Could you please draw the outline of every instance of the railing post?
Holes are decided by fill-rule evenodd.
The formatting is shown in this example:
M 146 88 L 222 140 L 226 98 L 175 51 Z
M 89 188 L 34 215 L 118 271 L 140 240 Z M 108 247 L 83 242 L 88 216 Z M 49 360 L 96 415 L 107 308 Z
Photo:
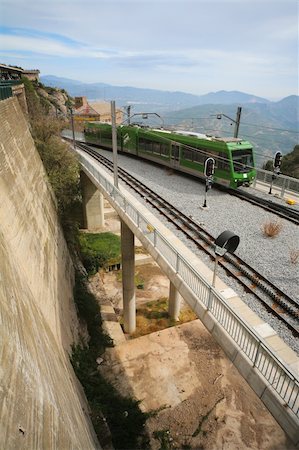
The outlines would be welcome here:
M 210 286 L 209 293 L 207 308 L 208 312 L 210 309 L 210 308 L 212 300 L 212 286 Z
M 260 341 L 258 341 L 258 344 L 255 357 L 253 364 L 253 367 L 257 366 L 256 365 L 259 354 L 260 345 Z
M 283 181 L 281 190 L 280 197 L 283 198 L 285 190 L 286 180 L 286 178 L 283 178 Z
M 176 253 L 176 268 L 175 269 L 177 274 L 179 271 L 179 255 L 180 254 Z

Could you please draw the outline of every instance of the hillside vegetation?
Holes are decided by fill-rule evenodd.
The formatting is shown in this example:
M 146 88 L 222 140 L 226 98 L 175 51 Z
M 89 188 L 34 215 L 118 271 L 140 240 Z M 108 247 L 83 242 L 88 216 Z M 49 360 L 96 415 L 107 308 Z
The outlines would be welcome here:
M 286 155 L 282 157 L 281 164 L 281 173 L 282 173 L 291 177 L 298 178 L 299 178 L 299 145 L 296 145 L 293 151 Z M 268 160 L 263 166 L 263 169 L 271 171 L 273 170 L 273 159 L 270 159 L 272 160 Z
M 299 145 L 296 145 L 293 151 L 287 155 L 282 158 L 282 163 L 281 168 L 283 173 L 287 174 L 290 176 L 294 177 L 299 178 Z
M 73 213 L 77 208 L 81 201 L 81 195 L 78 163 L 75 157 L 69 150 L 67 145 L 62 141 L 60 136 L 61 130 L 65 127 L 65 123 L 67 108 L 71 102 L 71 98 L 67 94 L 56 89 L 48 89 L 39 83 L 32 82 L 25 78 L 24 80 L 32 136 L 42 160 L 57 201 L 59 216 L 67 239 L 72 239 L 74 229 L 76 228 Z

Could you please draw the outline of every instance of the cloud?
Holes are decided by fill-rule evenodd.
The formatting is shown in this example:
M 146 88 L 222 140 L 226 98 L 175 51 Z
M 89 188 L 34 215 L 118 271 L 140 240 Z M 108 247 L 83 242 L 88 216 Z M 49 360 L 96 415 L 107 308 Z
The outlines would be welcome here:
M 210 1 L 194 0 L 53 0 L 1 0 L 1 20 L 4 25 L 0 31 L 0 41 L 2 52 L 8 63 L 17 64 L 19 59 L 27 58 L 28 66 L 40 67 L 43 72 L 86 81 L 99 81 L 118 84 L 140 84 L 163 89 L 172 84 L 172 88 L 190 92 L 204 89 L 210 85 L 210 90 L 242 87 L 248 92 L 254 91 L 259 95 L 263 94 L 262 90 L 277 85 L 277 92 L 283 88 L 290 92 L 297 88 L 297 9 L 294 0 L 258 0 Z M 273 91 L 270 96 L 277 96 Z

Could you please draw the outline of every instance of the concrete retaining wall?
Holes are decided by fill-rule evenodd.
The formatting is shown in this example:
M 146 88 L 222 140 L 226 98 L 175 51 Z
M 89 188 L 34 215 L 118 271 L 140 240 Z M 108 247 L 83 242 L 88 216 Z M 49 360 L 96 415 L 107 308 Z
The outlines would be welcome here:
M 55 202 L 47 181 L 43 166 L 34 145 L 27 122 L 15 97 L 0 102 L 0 309 L 0 387 L 0 447 L 7 450 L 19 448 L 38 449 L 97 448 L 98 444 L 88 418 L 86 401 L 72 369 L 67 352 L 77 337 L 77 318 L 72 296 L 74 272 L 70 257 L 56 215 Z

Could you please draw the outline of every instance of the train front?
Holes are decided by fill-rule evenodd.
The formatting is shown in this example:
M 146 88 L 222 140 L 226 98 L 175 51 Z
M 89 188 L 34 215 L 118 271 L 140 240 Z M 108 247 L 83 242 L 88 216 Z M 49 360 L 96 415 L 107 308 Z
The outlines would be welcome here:
M 231 164 L 232 172 L 231 187 L 248 186 L 255 180 L 256 174 L 254 156 L 252 145 L 248 141 L 237 140 L 239 141 L 229 144 L 231 156 Z

